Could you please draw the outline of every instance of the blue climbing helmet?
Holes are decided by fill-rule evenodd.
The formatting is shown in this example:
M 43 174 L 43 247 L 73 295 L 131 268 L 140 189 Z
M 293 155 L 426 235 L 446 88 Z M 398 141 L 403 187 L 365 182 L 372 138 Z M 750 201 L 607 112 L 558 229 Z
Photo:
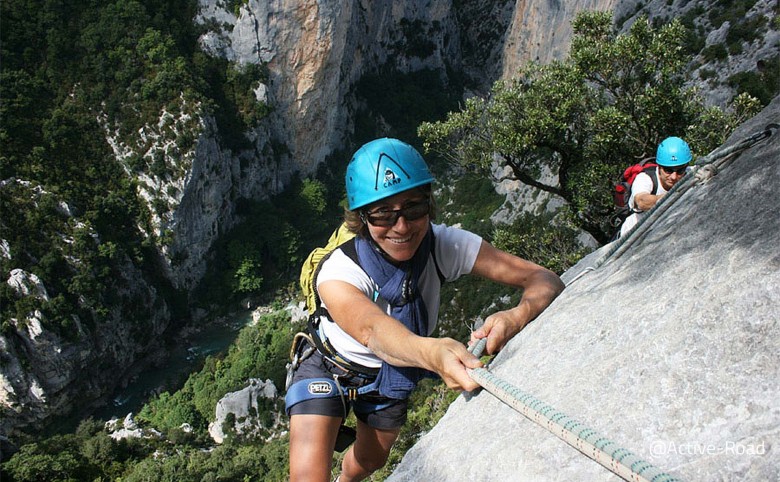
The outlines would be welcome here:
M 684 140 L 678 137 L 668 137 L 661 142 L 657 148 L 656 159 L 657 164 L 668 167 L 678 166 L 687 164 L 692 160 L 692 156 L 690 148 Z
M 347 167 L 346 174 L 346 187 L 349 210 L 355 210 L 377 201 L 416 187 L 432 183 L 434 179 L 420 153 L 410 145 L 399 140 L 390 138 L 381 138 L 367 143 L 357 150 Z

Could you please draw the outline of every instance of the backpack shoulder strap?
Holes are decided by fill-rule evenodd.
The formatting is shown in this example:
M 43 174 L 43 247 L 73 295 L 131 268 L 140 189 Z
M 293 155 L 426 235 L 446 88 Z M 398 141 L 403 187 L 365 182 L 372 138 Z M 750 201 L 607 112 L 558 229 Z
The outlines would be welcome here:
M 337 249 L 341 249 L 343 253 L 349 257 L 356 265 L 363 269 L 362 265 L 360 263 L 355 242 L 357 238 L 352 238 L 338 247 Z M 372 296 L 372 301 L 376 301 L 379 293 L 376 289 Z
M 652 189 L 651 194 L 656 195 L 658 188 L 657 165 L 653 165 L 655 166 L 648 167 L 643 170 L 651 179 L 653 185 Z
M 317 265 L 311 277 L 312 289 L 315 300 L 316 309 L 315 312 L 318 312 L 322 310 L 321 305 L 321 301 L 316 286 L 318 276 L 326 260 L 336 251 L 340 249 L 358 265 L 356 248 L 355 247 L 355 239 L 354 237 L 347 240 L 323 256 Z
M 640 166 L 642 166 L 645 173 L 651 178 L 653 185 L 652 189 L 651 194 L 655 195 L 657 192 L 658 181 L 657 176 L 657 171 L 658 165 L 656 161 L 656 157 L 649 157 L 644 159 L 640 162 Z
M 359 261 L 355 244 L 355 239 L 357 238 L 352 238 L 335 249 L 340 249 L 356 264 L 362 268 Z
M 439 266 L 438 260 L 437 260 L 435 251 L 436 243 L 435 235 L 433 231 L 433 227 L 432 224 L 430 228 L 432 237 L 431 242 L 431 254 L 438 277 L 441 285 L 443 285 L 446 279 L 444 275 Z

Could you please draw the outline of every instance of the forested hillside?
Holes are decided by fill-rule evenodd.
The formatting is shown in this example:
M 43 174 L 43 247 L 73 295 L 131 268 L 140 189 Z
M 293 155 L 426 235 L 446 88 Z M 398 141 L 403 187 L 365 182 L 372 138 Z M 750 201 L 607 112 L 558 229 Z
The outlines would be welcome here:
M 3 282 L 0 286 L 0 341 L 4 363 L 2 433 L 15 424 L 42 427 L 50 415 L 100 403 L 153 352 L 164 348 L 165 338 L 188 323 L 193 312 L 213 309 L 214 300 L 227 300 L 260 290 L 264 273 L 271 273 L 264 288 L 275 286 L 277 273 L 294 261 L 305 231 L 317 233 L 324 207 L 324 191 L 310 184 L 292 186 L 290 196 L 309 196 L 308 200 L 282 203 L 283 208 L 245 202 L 242 209 L 265 227 L 243 235 L 252 242 L 249 250 L 240 233 L 220 244 L 222 266 L 214 266 L 211 296 L 194 296 L 172 274 L 184 254 L 173 249 L 172 213 L 182 198 L 182 179 L 189 178 L 205 119 L 215 119 L 221 144 L 237 150 L 248 143 L 243 133 L 262 119 L 269 107 L 253 93 L 265 75 L 262 65 L 241 66 L 205 54 L 197 47 L 196 2 L 41 2 L 10 1 L 2 3 L 2 67 L 0 117 L 0 216 Z M 118 157 L 118 146 L 134 146 Z

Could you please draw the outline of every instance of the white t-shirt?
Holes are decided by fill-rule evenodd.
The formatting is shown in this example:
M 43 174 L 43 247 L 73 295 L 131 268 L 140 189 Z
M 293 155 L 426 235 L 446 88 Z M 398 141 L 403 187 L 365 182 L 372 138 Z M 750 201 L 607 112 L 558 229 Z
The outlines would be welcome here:
M 437 265 L 446 280 L 451 281 L 471 272 L 480 248 L 482 240 L 480 236 L 462 229 L 436 224 L 432 225 L 435 238 L 435 262 L 431 256 L 422 274 L 418 285 L 428 311 L 429 335 L 433 332 L 438 318 L 440 295 L 440 286 Z M 338 249 L 323 263 L 316 281 L 317 286 L 324 281 L 337 280 L 347 282 L 365 293 L 367 297 L 372 298 L 379 288 L 363 269 Z M 366 367 L 377 368 L 381 366 L 381 359 L 339 327 L 336 323 L 323 316 L 320 323 L 321 331 L 341 356 Z M 379 297 L 375 303 L 390 315 L 391 308 L 384 298 Z
M 635 203 L 635 196 L 640 193 L 644 193 L 653 194 L 653 180 L 646 172 L 640 172 L 635 178 L 632 184 L 631 193 L 629 198 L 628 205 L 635 212 L 626 218 L 621 226 L 620 235 L 622 237 L 631 229 L 636 225 L 641 218 L 646 215 L 646 211 L 639 211 Z M 656 195 L 664 194 L 668 191 L 661 185 L 658 171 L 659 167 L 656 167 L 657 188 L 655 194 Z

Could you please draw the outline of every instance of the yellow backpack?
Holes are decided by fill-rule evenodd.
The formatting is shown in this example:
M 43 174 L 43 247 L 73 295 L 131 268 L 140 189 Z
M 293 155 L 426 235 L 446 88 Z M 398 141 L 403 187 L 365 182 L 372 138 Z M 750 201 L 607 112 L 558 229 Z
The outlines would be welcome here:
M 319 266 L 323 259 L 336 248 L 345 242 L 355 237 L 355 234 L 349 231 L 345 223 L 342 223 L 332 234 L 324 247 L 317 247 L 310 253 L 302 265 L 299 282 L 304 296 L 309 314 L 313 314 L 317 308 L 318 300 L 316 289 L 315 281 Z

